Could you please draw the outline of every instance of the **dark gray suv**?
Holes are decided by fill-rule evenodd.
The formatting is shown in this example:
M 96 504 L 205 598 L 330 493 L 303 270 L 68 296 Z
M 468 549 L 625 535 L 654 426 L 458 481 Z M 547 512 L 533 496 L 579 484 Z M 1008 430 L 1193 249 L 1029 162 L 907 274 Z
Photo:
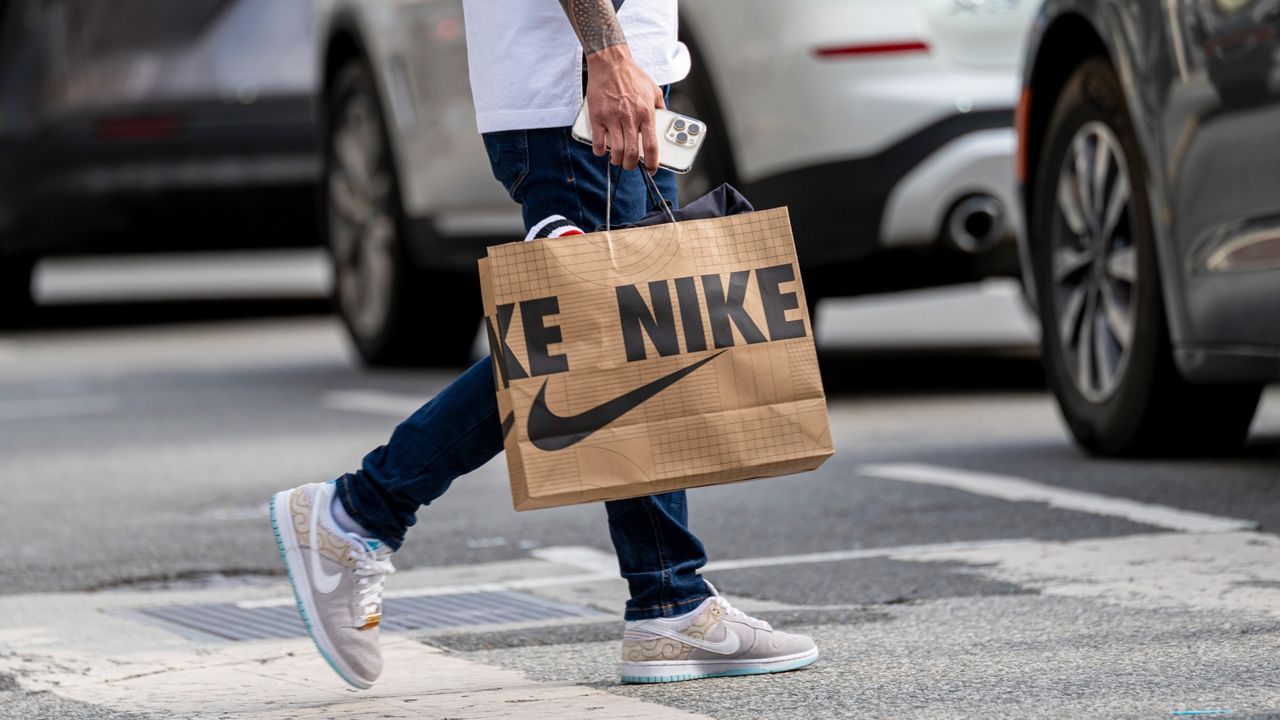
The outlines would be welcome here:
M 1247 434 L 1264 383 L 1280 378 L 1280 41 L 1280 0 L 1050 0 L 1043 6 L 1030 39 L 1017 121 L 1019 140 L 1017 170 L 1028 228 L 1021 239 L 1024 280 L 1041 320 L 1043 356 L 1049 381 L 1074 437 L 1088 451 L 1105 455 L 1201 452 L 1238 445 Z

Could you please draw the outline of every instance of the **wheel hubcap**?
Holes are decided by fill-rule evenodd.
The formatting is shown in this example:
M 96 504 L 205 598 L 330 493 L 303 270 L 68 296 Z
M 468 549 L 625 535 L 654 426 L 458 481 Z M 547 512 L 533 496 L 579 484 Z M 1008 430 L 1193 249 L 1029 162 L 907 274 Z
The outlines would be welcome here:
M 356 96 L 347 104 L 335 123 L 327 181 L 329 229 L 338 304 L 357 335 L 367 337 L 377 333 L 382 326 L 391 303 L 392 250 L 396 229 L 391 201 L 391 177 L 383 158 L 384 148 L 376 111 L 368 97 Z
M 1103 402 L 1113 394 L 1126 369 L 1133 339 L 1136 308 L 1137 252 L 1131 236 L 1131 185 L 1123 151 L 1112 129 L 1096 120 L 1081 127 L 1074 136 L 1058 176 L 1056 209 L 1052 235 L 1052 277 L 1061 351 L 1079 392 L 1092 403 Z

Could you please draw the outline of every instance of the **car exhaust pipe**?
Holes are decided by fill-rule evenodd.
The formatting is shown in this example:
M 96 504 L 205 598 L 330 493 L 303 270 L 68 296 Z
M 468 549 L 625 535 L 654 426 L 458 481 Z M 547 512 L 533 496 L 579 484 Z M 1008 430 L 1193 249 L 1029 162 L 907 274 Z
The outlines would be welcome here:
M 1006 232 L 1005 209 L 999 200 L 989 195 L 972 195 L 959 201 L 950 212 L 946 225 L 945 234 L 950 243 L 964 252 L 971 254 L 980 254 L 994 249 L 1004 237 Z

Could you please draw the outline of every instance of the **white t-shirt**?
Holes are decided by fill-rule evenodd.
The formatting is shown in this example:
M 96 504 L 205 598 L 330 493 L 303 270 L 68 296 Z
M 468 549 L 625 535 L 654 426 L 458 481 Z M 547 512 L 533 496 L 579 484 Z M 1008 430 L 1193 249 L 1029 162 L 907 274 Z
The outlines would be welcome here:
M 582 47 L 560 3 L 556 0 L 463 0 L 471 86 L 476 109 L 478 131 L 482 133 L 508 130 L 571 126 L 582 103 Z M 646 71 L 659 86 L 682 80 L 691 69 L 687 48 L 677 40 L 677 0 L 626 0 L 618 15 L 631 52 L 639 67 Z

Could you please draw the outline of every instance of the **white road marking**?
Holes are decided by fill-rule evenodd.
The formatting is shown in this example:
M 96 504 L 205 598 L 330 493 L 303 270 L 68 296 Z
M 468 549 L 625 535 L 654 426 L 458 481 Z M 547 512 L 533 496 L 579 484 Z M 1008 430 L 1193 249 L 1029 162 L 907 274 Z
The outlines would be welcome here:
M 415 396 L 399 393 L 376 391 L 355 390 L 357 391 L 335 391 L 327 393 L 320 402 L 322 406 L 329 409 L 401 418 L 407 417 L 418 409 L 428 400 L 431 396 Z
M 383 592 L 383 598 L 416 597 L 530 589 L 620 579 L 617 574 L 588 573 L 569 575 L 538 577 L 488 583 L 476 583 L 449 585 L 440 585 L 414 589 L 407 589 Z M 236 606 L 247 609 L 292 605 L 296 603 L 292 597 L 236 601 Z
M 1128 519 L 1139 523 L 1191 533 L 1220 533 L 1254 529 L 1257 523 L 1049 486 L 1021 479 L 924 465 L 894 464 L 859 467 L 860 475 L 954 488 L 1016 502 L 1042 502 L 1052 507 Z M 987 540 L 838 550 L 810 553 L 731 559 L 711 562 L 704 569 L 709 572 L 879 558 L 922 561 L 972 556 L 1035 555 L 1037 548 L 1060 545 L 1025 539 L 997 539 Z M 462 584 L 386 592 L 385 598 L 520 590 L 619 580 L 615 555 L 589 546 L 554 546 L 532 550 L 531 556 L 544 561 L 585 571 L 580 574 L 526 578 L 499 582 Z M 293 603 L 292 597 L 241 601 L 236 604 L 244 608 L 285 606 Z M 1155 537 L 1181 537 L 1176 534 Z
M 1171 532 L 1096 539 L 1027 544 L 1023 546 L 939 553 L 919 561 L 959 562 L 971 566 L 970 572 L 1051 595 L 1095 599 L 1110 603 L 1138 608 L 1179 607 L 1204 611 L 1219 619 L 1234 611 L 1271 616 L 1280 620 L 1280 536 L 1259 532 L 1190 533 Z
M 253 297 L 268 298 L 323 298 L 331 286 L 331 270 L 322 250 L 315 249 L 185 254 L 164 254 L 57 258 L 44 261 L 36 269 L 33 293 L 39 302 L 53 304 L 92 301 L 200 299 Z
M 0 421 L 16 421 L 97 415 L 112 413 L 119 410 L 119 401 L 115 395 L 84 395 L 59 398 L 45 398 L 22 400 L 0 401 Z
M 709 572 L 799 564 L 837 562 L 870 558 L 907 557 L 1023 545 L 1034 542 L 1029 539 L 999 539 L 988 540 L 852 549 L 811 553 L 768 556 L 712 561 L 704 569 Z M 614 554 L 585 546 L 554 546 L 536 550 L 530 553 L 533 557 L 558 564 L 578 568 L 613 577 L 618 574 L 618 564 Z
M 583 546 L 562 546 L 537 549 L 531 555 L 548 562 L 588 570 L 581 574 L 527 578 L 500 582 L 463 584 L 401 590 L 383 593 L 386 598 L 519 590 L 619 580 L 617 561 L 613 554 Z M 870 548 L 803 554 L 734 559 L 709 563 L 704 570 L 710 572 L 806 563 L 821 563 L 872 558 L 926 559 L 933 555 L 997 549 L 1035 543 L 1028 539 L 1001 539 L 997 540 Z M 293 598 L 271 598 L 236 602 L 240 608 L 256 608 L 292 605 Z
M 797 564 L 839 562 L 853 560 L 877 558 L 900 558 L 913 559 L 935 554 L 1028 545 L 1035 542 L 1029 539 L 999 539 L 995 540 L 913 545 L 879 548 L 871 548 L 778 556 L 715 561 L 708 563 L 705 570 L 710 572 Z
M 436 228 L 446 236 L 471 235 L 496 236 L 505 235 L 513 239 L 520 239 L 525 233 L 524 225 L 519 212 L 463 212 L 440 213 L 435 219 Z
M 1257 523 L 1241 519 L 1218 516 L 1038 483 L 1020 478 L 919 464 L 883 464 L 860 466 L 857 472 L 863 476 L 951 488 L 1013 502 L 1039 502 L 1054 508 L 1121 518 L 1145 525 L 1193 533 L 1225 532 L 1257 529 Z
M 529 553 L 534 558 L 553 563 L 586 570 L 594 573 L 616 575 L 618 571 L 618 563 L 615 555 L 587 546 L 551 546 L 534 550 Z
M 819 344 L 843 347 L 923 347 L 927 348 L 996 347 L 1015 349 L 1035 346 L 1038 342 L 1040 326 L 1016 298 L 1020 291 L 1017 280 L 990 280 L 980 285 L 961 285 L 930 288 L 886 295 L 823 300 L 816 327 L 816 337 Z

